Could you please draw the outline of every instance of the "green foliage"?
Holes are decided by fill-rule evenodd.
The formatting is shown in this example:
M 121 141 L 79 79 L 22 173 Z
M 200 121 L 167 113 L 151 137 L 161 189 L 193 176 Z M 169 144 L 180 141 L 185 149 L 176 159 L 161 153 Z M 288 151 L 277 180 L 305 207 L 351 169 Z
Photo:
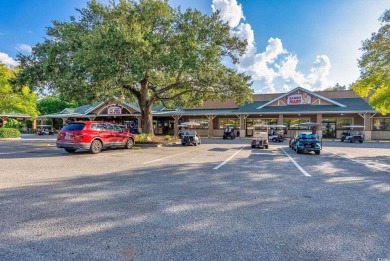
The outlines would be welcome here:
M 135 143 L 151 143 L 153 141 L 154 135 L 155 134 L 147 133 L 143 133 L 141 134 L 135 135 L 134 137 Z
M 173 138 L 169 135 L 167 135 L 163 138 L 168 141 L 172 139 Z
M 38 116 L 36 108 L 37 95 L 31 92 L 29 87 L 26 85 L 21 85 L 20 88 L 16 89 L 14 87 L 11 83 L 15 77 L 17 72 L 7 68 L 4 64 L 0 63 L 0 113 L 11 113 L 9 112 L 18 113 L 24 113 L 29 115 L 34 118 Z
M 45 97 L 38 101 L 37 106 L 38 111 L 43 115 L 56 113 L 60 112 L 66 108 L 73 108 L 78 106 L 78 103 L 74 101 L 68 102 L 70 101 L 65 101 L 64 98 L 58 97 L 60 96 L 51 95 Z
M 324 91 L 344 91 L 349 89 L 344 85 L 340 85 L 339 83 L 336 83 L 335 86 L 324 89 Z
M 8 120 L 4 126 L 6 128 L 14 128 L 19 129 L 19 130 L 23 128 L 23 123 L 22 123 L 17 120 L 12 118 L 8 118 Z
M 21 135 L 19 130 L 14 128 L 10 128 L 4 127 L 5 128 L 0 128 L 0 138 L 19 138 Z
M 197 106 L 206 100 L 215 99 L 222 100 L 233 99 L 240 104 L 252 100 L 251 77 L 226 67 L 222 62 L 229 58 L 234 63 L 238 63 L 240 55 L 245 52 L 247 43 L 230 33 L 230 27 L 220 19 L 219 14 L 205 15 L 196 10 L 188 9 L 183 13 L 180 8 L 174 9 L 170 7 L 167 0 L 125 0 L 105 6 L 93 0 L 83 9 L 79 10 L 80 19 L 73 18 L 68 22 L 53 21 L 53 26 L 48 28 L 46 40 L 33 48 L 33 54 L 28 56 L 20 55 L 18 58 L 23 69 L 16 82 L 21 83 L 29 83 L 33 86 L 44 86 L 58 93 L 67 99 L 83 99 L 91 102 L 116 95 L 121 97 L 125 96 L 127 100 L 137 100 L 141 109 L 142 131 L 152 133 L 151 110 L 153 104 L 161 103 L 170 108 Z
M 380 19 L 382 26 L 377 33 L 373 33 L 370 39 L 364 40 L 362 49 L 364 53 L 363 54 L 359 61 L 360 72 L 361 74 L 359 80 L 353 84 L 352 89 L 359 95 L 363 97 L 369 96 L 369 102 L 371 106 L 383 114 L 390 113 L 390 31 L 390 10 L 386 10 Z

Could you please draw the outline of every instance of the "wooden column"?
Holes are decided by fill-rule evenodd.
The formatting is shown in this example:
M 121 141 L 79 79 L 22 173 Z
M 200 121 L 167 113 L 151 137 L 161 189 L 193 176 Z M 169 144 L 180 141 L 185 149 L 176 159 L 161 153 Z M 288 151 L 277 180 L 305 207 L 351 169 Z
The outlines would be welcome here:
M 37 119 L 33 119 L 32 124 L 32 130 L 35 131 L 37 126 Z
M 212 137 L 213 135 L 213 130 L 214 128 L 213 123 L 213 119 L 217 116 L 215 115 L 207 115 L 208 121 L 208 137 Z
M 371 137 L 372 132 L 371 131 L 371 113 L 365 113 L 364 116 L 364 127 L 365 125 L 364 132 L 364 140 L 369 140 L 373 139 Z
M 179 122 L 180 116 L 174 116 L 174 136 L 176 136 L 177 138 L 179 131 Z
M 278 120 L 278 124 L 282 125 L 283 123 L 283 114 L 279 114 Z
M 320 123 L 319 124 L 317 128 L 317 131 L 318 137 L 322 137 L 323 133 L 322 128 L 322 114 L 317 114 L 316 117 L 316 123 Z
M 137 116 L 137 120 L 138 128 L 139 133 L 142 133 L 142 120 L 141 116 Z

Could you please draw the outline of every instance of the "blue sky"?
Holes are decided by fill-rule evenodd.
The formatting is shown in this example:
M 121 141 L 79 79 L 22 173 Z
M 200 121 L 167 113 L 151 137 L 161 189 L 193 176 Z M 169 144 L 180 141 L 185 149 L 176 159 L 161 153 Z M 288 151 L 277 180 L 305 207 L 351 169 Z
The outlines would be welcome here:
M 232 26 L 232 33 L 249 42 L 247 54 L 241 59 L 241 63 L 236 69 L 252 75 L 254 79 L 253 90 L 263 93 L 288 91 L 298 86 L 304 87 L 314 91 L 323 89 L 333 85 L 337 82 L 343 85 L 349 85 L 359 77 L 359 69 L 357 65 L 357 60 L 361 55 L 360 49 L 362 41 L 370 37 L 372 32 L 377 32 L 380 26 L 378 19 L 385 10 L 390 8 L 390 0 L 169 0 L 172 6 L 192 7 L 209 14 L 217 9 L 221 10 L 222 18 Z M 43 41 L 46 34 L 46 27 L 50 26 L 53 20 L 68 21 L 70 16 L 77 16 L 76 8 L 86 7 L 86 0 L 0 0 L 0 61 L 11 66 L 18 64 L 15 60 L 17 52 L 27 53 L 31 51 L 31 46 Z M 97 0 L 106 4 L 109 0 Z

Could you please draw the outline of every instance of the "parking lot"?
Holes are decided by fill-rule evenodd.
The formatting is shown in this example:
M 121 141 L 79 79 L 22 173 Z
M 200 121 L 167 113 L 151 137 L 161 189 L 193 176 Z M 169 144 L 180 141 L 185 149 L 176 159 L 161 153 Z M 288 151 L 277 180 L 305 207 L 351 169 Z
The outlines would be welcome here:
M 382 260 L 390 260 L 390 142 L 344 143 L 337 141 L 324 142 L 321 154 L 298 154 L 288 147 L 288 142 L 272 143 L 269 149 L 252 149 L 248 140 L 203 139 L 201 146 L 186 146 L 176 145 L 158 148 L 151 147 L 127 150 L 121 149 L 106 150 L 96 155 L 83 151 L 72 154 L 56 148 L 53 136 L 25 136 L 19 141 L 0 141 L 0 218 L 0 260 Z

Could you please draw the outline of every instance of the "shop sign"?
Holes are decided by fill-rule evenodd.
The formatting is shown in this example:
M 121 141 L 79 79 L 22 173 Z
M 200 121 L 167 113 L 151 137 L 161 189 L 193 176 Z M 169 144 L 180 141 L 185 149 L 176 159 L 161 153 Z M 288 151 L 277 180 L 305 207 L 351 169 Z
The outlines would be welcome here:
M 117 106 L 112 106 L 114 107 L 109 107 L 108 110 L 108 115 L 118 115 L 122 114 L 122 108 Z
M 287 97 L 287 104 L 290 105 L 300 105 L 311 104 L 311 96 L 310 96 L 306 93 L 302 93 L 304 94 L 296 94 L 288 96 Z

